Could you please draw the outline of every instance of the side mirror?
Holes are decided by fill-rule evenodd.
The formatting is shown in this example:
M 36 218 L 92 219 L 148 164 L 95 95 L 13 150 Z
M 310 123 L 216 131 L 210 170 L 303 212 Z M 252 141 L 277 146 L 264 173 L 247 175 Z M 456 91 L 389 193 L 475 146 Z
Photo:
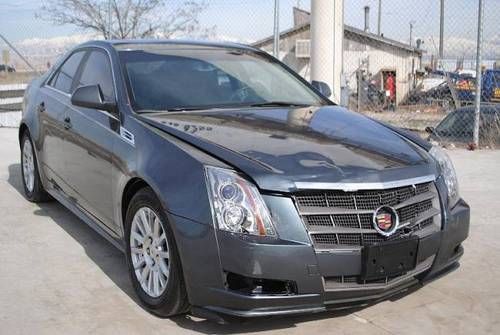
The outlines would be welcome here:
M 430 134 L 433 134 L 435 132 L 435 128 L 430 126 L 427 126 L 425 129 L 426 132 Z
M 317 89 L 322 95 L 326 97 L 330 97 L 332 94 L 331 89 L 327 83 L 319 81 L 312 81 L 311 83 L 313 87 Z
M 114 102 L 110 102 L 104 101 L 102 93 L 99 85 L 90 85 L 88 86 L 82 86 L 77 88 L 71 97 L 71 103 L 76 106 L 95 109 L 102 110 L 106 111 L 112 114 L 117 114 L 117 104 Z

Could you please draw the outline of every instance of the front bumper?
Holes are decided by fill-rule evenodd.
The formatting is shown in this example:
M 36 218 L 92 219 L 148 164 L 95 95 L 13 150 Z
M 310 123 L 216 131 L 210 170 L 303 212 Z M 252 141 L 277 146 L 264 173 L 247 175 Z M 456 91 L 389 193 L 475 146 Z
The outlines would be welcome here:
M 413 287 L 424 284 L 454 268 L 463 253 L 462 243 L 468 235 L 469 230 L 470 210 L 468 205 L 461 199 L 446 216 L 442 230 L 420 240 L 417 271 L 413 272 L 382 285 L 370 285 L 339 289 L 331 289 L 327 287 L 325 272 L 329 272 L 356 271 L 354 267 L 358 266 L 352 255 L 340 261 L 337 256 L 334 261 L 329 261 L 328 254 L 324 255 L 316 254 L 311 245 L 300 243 L 259 244 L 244 238 L 236 238 L 229 234 L 218 234 L 218 243 L 220 250 L 220 266 L 224 272 L 230 272 L 251 278 L 264 278 L 276 280 L 290 280 L 296 283 L 297 287 L 295 294 L 281 295 L 259 295 L 243 294 L 227 288 L 227 283 L 210 287 L 197 287 L 197 292 L 188 292 L 192 304 L 199 308 L 214 313 L 242 317 L 258 317 L 262 316 L 315 313 L 333 309 L 340 309 L 366 305 L 406 291 Z M 326 271 L 325 267 L 335 269 L 331 271 Z

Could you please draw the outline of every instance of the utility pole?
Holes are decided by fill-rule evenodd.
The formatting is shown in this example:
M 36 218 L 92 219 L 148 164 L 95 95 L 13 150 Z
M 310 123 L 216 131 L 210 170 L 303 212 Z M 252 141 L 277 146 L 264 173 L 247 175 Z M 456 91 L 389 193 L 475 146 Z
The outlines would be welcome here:
M 439 50 L 439 60 L 441 60 L 443 59 L 444 49 L 444 0 L 440 0 L 440 31 Z
M 482 77 L 482 70 L 481 66 L 482 60 L 482 53 L 483 31 L 483 23 L 484 9 L 483 0 L 479 0 L 478 17 L 477 47 L 476 62 L 476 81 L 475 104 L 475 111 L 473 135 L 474 146 L 477 148 L 479 145 L 479 135 L 480 111 L 481 99 Z
M 111 13 L 112 9 L 111 0 L 108 0 L 108 34 L 107 39 L 111 39 L 111 19 L 112 15 Z
M 414 21 L 410 21 L 409 26 L 410 24 L 410 31 L 409 42 L 409 46 L 412 47 L 413 45 L 413 31 L 414 23 L 415 23 Z
M 274 38 L 273 53 L 274 57 L 278 58 L 279 60 L 279 45 L 280 41 L 279 20 L 279 0 L 275 0 L 274 13 Z
M 381 36 L 381 20 L 382 4 L 382 0 L 379 0 L 378 7 L 378 14 L 377 31 L 377 35 Z

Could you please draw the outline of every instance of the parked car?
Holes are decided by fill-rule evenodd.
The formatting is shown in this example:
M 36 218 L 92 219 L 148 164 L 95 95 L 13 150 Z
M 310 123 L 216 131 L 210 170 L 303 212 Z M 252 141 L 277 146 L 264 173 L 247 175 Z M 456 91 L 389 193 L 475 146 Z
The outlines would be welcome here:
M 475 93 L 475 79 L 466 73 L 461 75 L 454 73 L 447 73 L 451 81 L 447 81 L 444 77 L 442 82 L 426 90 L 421 86 L 410 92 L 405 100 L 405 104 L 430 104 L 438 102 L 442 103 L 444 107 L 455 106 L 455 102 L 453 97 L 452 90 L 453 89 L 460 104 L 465 105 L 469 104 L 473 101 L 473 97 Z M 450 88 L 450 84 L 452 85 L 452 89 Z
M 433 140 L 441 142 L 448 142 L 469 143 L 473 142 L 474 113 L 475 108 L 472 106 L 457 109 L 448 114 L 436 127 L 427 127 L 426 130 L 429 134 L 429 140 Z M 494 104 L 482 104 L 480 110 L 480 118 L 479 133 L 480 143 L 492 145 L 500 145 L 500 105 Z
M 16 71 L 15 68 L 12 67 L 4 64 L 0 64 L 0 72 L 7 72 L 11 73 Z
M 445 104 L 445 107 L 454 106 L 454 102 L 448 82 L 445 81 L 440 84 L 426 91 L 418 89 L 411 91 L 406 98 L 404 104 L 410 105 L 415 104 L 422 104 L 426 105 L 431 104 L 437 102 L 441 102 Z
M 469 207 L 460 197 L 454 167 L 444 151 L 411 134 L 335 105 L 296 73 L 263 51 L 242 45 L 173 41 L 123 41 L 94 41 L 77 46 L 27 89 L 19 132 L 22 178 L 27 199 L 34 202 L 56 199 L 125 253 L 131 282 L 141 302 L 152 312 L 165 317 L 189 311 L 208 318 L 223 315 L 246 317 L 315 312 L 360 305 L 406 291 L 410 287 L 429 281 L 453 268 L 464 251 L 461 244 L 469 232 Z M 325 93 L 327 84 L 315 84 Z
M 445 82 L 446 82 L 446 80 L 443 76 L 439 75 L 430 75 L 425 77 L 420 81 L 419 88 L 420 91 L 425 92 Z

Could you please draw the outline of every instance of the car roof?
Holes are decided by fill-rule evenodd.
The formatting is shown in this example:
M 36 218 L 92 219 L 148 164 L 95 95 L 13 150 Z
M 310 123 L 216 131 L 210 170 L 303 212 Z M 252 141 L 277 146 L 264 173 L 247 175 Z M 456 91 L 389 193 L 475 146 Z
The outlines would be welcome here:
M 231 42 L 215 41 L 186 40 L 174 39 L 125 39 L 123 40 L 100 40 L 88 41 L 78 46 L 81 47 L 96 45 L 104 47 L 112 47 L 121 50 L 132 48 L 138 48 L 150 45 L 170 47 L 175 48 L 181 47 L 200 48 L 229 48 L 233 49 L 235 48 L 255 51 L 259 50 L 253 47 L 243 44 Z
M 500 104 L 481 104 L 481 113 L 500 113 Z M 474 106 L 468 106 L 466 107 L 459 108 L 454 111 L 454 112 L 461 113 L 459 112 L 472 113 L 476 110 Z

